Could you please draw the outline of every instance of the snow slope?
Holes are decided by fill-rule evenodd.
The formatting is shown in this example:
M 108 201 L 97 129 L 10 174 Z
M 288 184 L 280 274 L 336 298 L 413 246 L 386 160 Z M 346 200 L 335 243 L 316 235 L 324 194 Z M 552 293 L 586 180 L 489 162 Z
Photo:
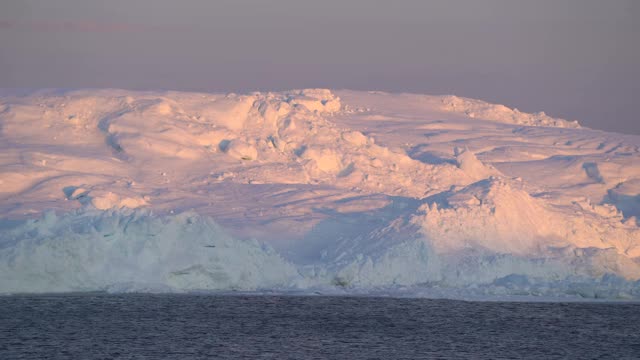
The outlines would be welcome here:
M 140 92 L 108 89 L 100 90 L 40 90 L 27 95 L 0 97 L 0 260 L 0 293 L 110 290 L 115 291 L 274 290 L 403 294 L 532 295 L 639 298 L 640 292 L 640 228 L 635 218 L 640 212 L 640 137 L 581 128 L 577 123 L 460 97 L 312 89 L 239 95 L 174 92 Z

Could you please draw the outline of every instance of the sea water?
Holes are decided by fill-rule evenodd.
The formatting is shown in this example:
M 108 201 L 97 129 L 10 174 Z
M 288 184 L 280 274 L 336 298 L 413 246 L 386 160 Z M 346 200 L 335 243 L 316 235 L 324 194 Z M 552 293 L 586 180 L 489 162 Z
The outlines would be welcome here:
M 640 358 L 640 304 L 607 303 L 481 302 L 363 297 L 209 295 L 137 295 L 77 294 L 72 295 L 0 296 L 0 359 L 207 359 L 214 358 L 247 359 L 343 359 L 500 358 Z

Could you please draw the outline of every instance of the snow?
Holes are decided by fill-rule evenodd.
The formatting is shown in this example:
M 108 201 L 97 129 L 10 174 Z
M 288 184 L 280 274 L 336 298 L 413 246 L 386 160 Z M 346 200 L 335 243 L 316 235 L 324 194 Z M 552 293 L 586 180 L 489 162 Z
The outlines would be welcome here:
M 640 230 L 636 217 L 640 212 L 640 137 L 581 128 L 576 122 L 552 118 L 543 113 L 528 114 L 500 105 L 460 97 L 318 89 L 242 94 L 100 90 L 42 90 L 25 95 L 0 97 L 0 235 L 0 293 L 86 291 L 271 291 L 465 297 L 538 296 L 636 299 L 640 297 Z

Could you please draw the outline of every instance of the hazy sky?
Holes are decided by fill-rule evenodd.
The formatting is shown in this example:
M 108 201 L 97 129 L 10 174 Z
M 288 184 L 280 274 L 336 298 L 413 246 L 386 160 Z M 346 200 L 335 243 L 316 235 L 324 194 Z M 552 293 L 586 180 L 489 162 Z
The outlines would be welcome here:
M 640 134 L 640 69 L 640 0 L 458 0 L 432 1 L 316 0 L 312 1 L 170 0 L 0 0 L 0 88 L 71 87 L 104 87 L 247 92 L 253 90 L 278 90 L 307 87 L 324 87 L 462 95 L 500 103 L 526 111 L 544 111 L 553 116 L 575 119 L 590 127 Z

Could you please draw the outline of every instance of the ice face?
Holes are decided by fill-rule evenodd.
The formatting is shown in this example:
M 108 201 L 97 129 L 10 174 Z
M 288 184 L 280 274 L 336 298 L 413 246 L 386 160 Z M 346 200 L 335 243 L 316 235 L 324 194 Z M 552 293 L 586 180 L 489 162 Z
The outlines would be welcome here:
M 5 231 L 0 252 L 0 268 L 3 275 L 0 281 L 0 288 L 4 293 L 29 292 L 100 291 L 110 290 L 131 291 L 238 290 L 250 290 L 285 287 L 294 282 L 297 276 L 296 270 L 269 247 L 256 241 L 243 241 L 232 238 L 210 219 L 193 213 L 185 213 L 175 216 L 157 217 L 147 213 L 127 211 L 95 211 L 75 212 L 57 216 L 51 212 L 39 219 L 27 221 L 12 229 Z
M 254 240 L 241 240 L 231 237 L 211 219 L 192 213 L 158 216 L 142 211 L 120 210 L 83 210 L 59 215 L 49 212 L 40 218 L 3 227 L 4 236 L 0 248 L 0 289 L 3 294 L 83 291 L 140 292 L 231 291 L 272 291 L 306 293 L 328 292 L 353 293 L 399 292 L 402 296 L 442 296 L 442 291 L 448 289 L 444 296 L 466 297 L 514 295 L 633 299 L 640 295 L 640 284 L 606 272 L 625 265 L 625 258 L 605 250 L 559 250 L 535 257 L 500 254 L 486 251 L 439 255 L 425 238 L 415 236 L 407 238 L 408 232 L 400 227 L 373 228 L 355 237 L 346 237 L 336 242 L 328 241 L 318 260 L 306 262 L 294 256 L 285 258 L 268 245 Z M 323 235 L 329 237 L 348 229 L 338 226 Z

